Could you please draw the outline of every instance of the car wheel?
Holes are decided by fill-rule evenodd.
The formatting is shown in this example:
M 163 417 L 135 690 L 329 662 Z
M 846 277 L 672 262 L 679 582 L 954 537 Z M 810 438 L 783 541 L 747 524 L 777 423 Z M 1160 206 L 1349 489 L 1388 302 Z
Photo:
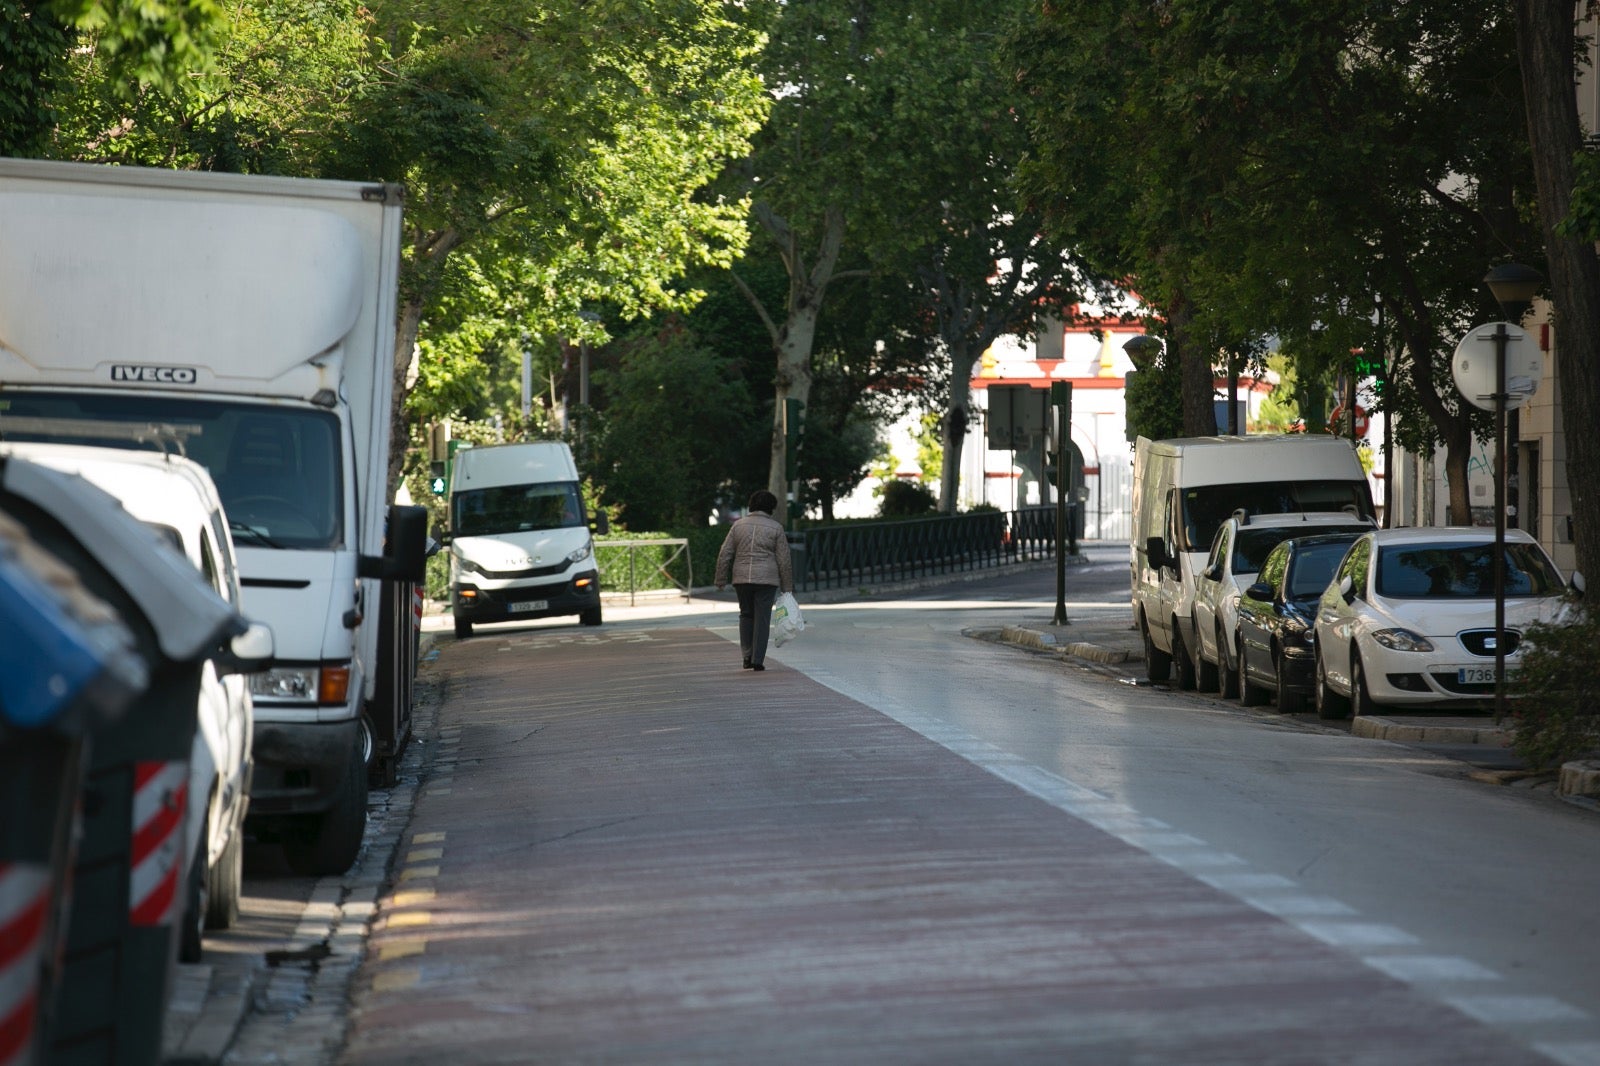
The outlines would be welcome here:
M 1344 719 L 1349 713 L 1349 705 L 1345 698 L 1333 691 L 1327 682 L 1325 662 L 1319 653 L 1316 658 L 1315 673 L 1315 706 L 1318 717 L 1325 720 Z
M 1237 675 L 1240 703 L 1245 706 L 1255 706 L 1263 704 L 1266 700 L 1267 694 L 1265 689 L 1255 684 L 1248 676 L 1244 652 L 1242 645 L 1236 648 L 1237 660 Z
M 1370 716 L 1382 713 L 1384 709 L 1373 701 L 1368 688 L 1364 669 L 1358 654 L 1353 652 L 1351 663 L 1351 707 L 1353 717 Z
M 1275 663 L 1276 685 L 1276 704 L 1281 713 L 1299 713 L 1304 710 L 1305 694 L 1290 688 L 1286 684 L 1281 656 Z
M 1172 660 L 1170 655 L 1156 648 L 1151 637 L 1146 619 L 1141 614 L 1140 623 L 1147 678 L 1153 682 L 1162 682 L 1168 680 Z
M 1210 692 L 1218 689 L 1218 669 L 1216 665 L 1204 658 L 1203 643 L 1199 639 L 1199 629 L 1196 624 L 1190 627 L 1197 633 L 1197 646 L 1194 652 L 1194 667 L 1196 688 L 1201 691 Z M 1218 650 L 1220 655 L 1220 646 Z
M 242 894 L 243 826 L 236 826 L 217 863 L 208 869 L 207 900 L 204 925 L 207 929 L 220 930 L 231 928 L 238 919 Z
M 464 640 L 470 638 L 472 634 L 473 627 L 471 622 L 457 617 L 454 621 L 454 633 L 457 640 Z
M 1219 625 L 1216 634 L 1216 646 L 1218 651 L 1217 680 L 1217 692 L 1223 699 L 1233 699 L 1239 695 L 1238 677 L 1233 665 L 1229 660 L 1227 650 L 1229 646 L 1223 630 Z
M 1176 686 L 1181 690 L 1193 690 L 1196 686 L 1196 672 L 1193 659 L 1187 650 L 1177 620 L 1173 618 L 1171 643 L 1172 647 L 1171 658 L 1176 675 Z
M 200 963 L 203 957 L 203 937 L 209 906 L 207 895 L 208 886 L 207 853 L 207 834 L 203 830 L 188 872 L 184 911 L 181 918 L 178 953 L 179 961 L 185 963 Z

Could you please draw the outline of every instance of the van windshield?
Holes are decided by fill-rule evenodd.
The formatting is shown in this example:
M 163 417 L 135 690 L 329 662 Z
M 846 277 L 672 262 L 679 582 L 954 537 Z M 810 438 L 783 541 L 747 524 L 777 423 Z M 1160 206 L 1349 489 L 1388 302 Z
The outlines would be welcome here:
M 343 542 L 340 428 L 336 416 L 327 411 L 130 393 L 54 393 L 10 391 L 0 395 L 0 440 L 77 444 L 138 450 L 174 451 L 198 462 L 210 472 L 237 543 L 241 546 L 310 550 L 336 548 Z
M 1317 481 L 1259 482 L 1198 486 L 1183 489 L 1181 536 L 1181 551 L 1208 551 L 1218 528 L 1236 509 L 1245 508 L 1253 515 L 1310 512 L 1336 512 L 1352 507 L 1360 517 L 1372 517 L 1374 513 L 1370 491 L 1365 481 Z
M 570 482 L 554 482 L 503 486 L 466 490 L 455 493 L 451 502 L 452 528 L 456 536 L 488 536 L 531 531 L 585 526 L 577 484 Z

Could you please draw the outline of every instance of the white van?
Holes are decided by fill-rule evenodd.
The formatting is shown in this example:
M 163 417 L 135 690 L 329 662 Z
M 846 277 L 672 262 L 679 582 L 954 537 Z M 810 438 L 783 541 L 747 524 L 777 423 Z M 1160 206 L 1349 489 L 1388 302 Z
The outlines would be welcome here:
M 251 625 L 251 663 L 209 661 L 202 667 L 196 732 L 190 758 L 185 854 L 191 856 L 178 955 L 183 962 L 200 961 L 202 929 L 226 929 L 236 921 L 240 909 L 244 828 L 254 767 L 252 747 L 253 707 L 247 679 L 240 668 L 256 671 L 270 667 L 271 631 L 259 623 Z M 66 473 L 78 475 L 116 499 L 129 514 L 153 529 L 193 564 L 218 597 L 238 611 L 242 600 L 232 538 L 212 479 L 203 467 L 189 459 L 143 450 L 41 443 L 0 444 L 0 452 Z
M 1198 437 L 1157 440 L 1138 437 L 1135 453 L 1132 507 L 1133 531 L 1130 558 L 1133 620 L 1143 639 L 1147 674 L 1152 681 L 1166 681 L 1175 658 L 1186 667 L 1179 677 L 1192 688 L 1193 608 L 1197 574 L 1204 566 L 1217 528 L 1238 510 L 1252 515 L 1304 512 L 1344 512 L 1366 520 L 1375 518 L 1371 492 L 1361 463 L 1349 439 L 1323 435 L 1279 435 Z
M 536 442 L 470 447 L 455 452 L 451 477 L 448 530 L 439 539 L 450 547 L 450 591 L 455 633 L 460 640 L 471 636 L 473 624 L 577 614 L 585 626 L 602 624 L 600 581 L 589 521 L 584 507 L 576 465 L 569 447 L 563 442 Z

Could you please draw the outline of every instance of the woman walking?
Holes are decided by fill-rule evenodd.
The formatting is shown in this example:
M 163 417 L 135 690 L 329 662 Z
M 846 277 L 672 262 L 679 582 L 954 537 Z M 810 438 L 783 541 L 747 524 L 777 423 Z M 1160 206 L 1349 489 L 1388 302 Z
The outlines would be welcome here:
M 779 591 L 793 592 L 793 582 L 790 553 L 783 526 L 772 516 L 778 502 L 773 492 L 758 489 L 749 499 L 748 514 L 732 525 L 719 552 L 715 573 L 715 586 L 719 591 L 732 581 L 738 599 L 740 643 L 744 668 L 763 672 L 774 601 Z

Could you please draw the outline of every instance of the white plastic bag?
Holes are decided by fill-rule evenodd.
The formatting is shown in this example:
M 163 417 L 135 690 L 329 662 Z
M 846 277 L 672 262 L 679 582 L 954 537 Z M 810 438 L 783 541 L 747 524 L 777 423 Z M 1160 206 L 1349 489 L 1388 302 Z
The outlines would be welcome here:
M 792 593 L 782 591 L 775 601 L 771 628 L 774 645 L 780 647 L 796 637 L 804 630 L 805 624 L 800 608 Z

